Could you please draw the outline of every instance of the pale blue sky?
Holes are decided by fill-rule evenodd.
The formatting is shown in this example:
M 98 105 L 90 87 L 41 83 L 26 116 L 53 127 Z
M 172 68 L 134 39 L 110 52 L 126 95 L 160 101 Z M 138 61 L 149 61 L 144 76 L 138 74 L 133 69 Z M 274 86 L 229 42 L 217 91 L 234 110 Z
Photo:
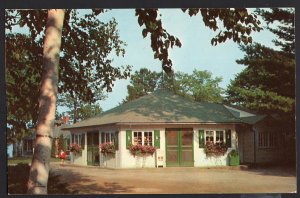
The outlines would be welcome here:
M 180 71 L 191 74 L 194 69 L 211 71 L 214 77 L 219 76 L 224 78 L 220 85 L 224 90 L 229 83 L 244 67 L 236 63 L 236 60 L 244 56 L 243 52 L 239 49 L 237 44 L 230 40 L 216 46 L 211 46 L 211 40 L 217 33 L 204 26 L 201 15 L 190 17 L 187 13 L 183 13 L 180 9 L 160 9 L 161 16 L 163 27 L 171 34 L 179 38 L 182 44 L 181 48 L 176 47 L 168 51 L 173 62 L 173 67 L 175 71 Z M 114 57 L 114 66 L 128 65 L 132 65 L 133 69 L 132 73 L 140 68 L 145 67 L 153 71 L 162 71 L 160 61 L 153 58 L 153 53 L 150 46 L 151 42 L 149 36 L 144 39 L 142 35 L 142 28 L 138 24 L 134 9 L 114 9 L 101 14 L 98 16 L 102 21 L 106 21 L 114 17 L 118 24 L 120 39 L 127 43 L 125 57 Z M 127 85 L 129 84 L 129 80 L 117 80 L 113 89 L 108 95 L 107 99 L 99 102 L 101 106 L 105 111 L 118 105 L 127 95 Z M 253 33 L 252 35 L 254 42 L 258 42 L 270 47 L 275 47 L 271 41 L 276 37 L 271 33 L 265 29 L 258 33 Z M 58 110 L 62 112 L 67 109 L 60 107 Z M 14 31 L 20 31 L 20 28 L 15 28 Z
M 181 49 L 176 47 L 170 50 L 170 57 L 173 62 L 173 67 L 175 71 L 180 71 L 190 73 L 195 69 L 202 70 L 207 70 L 212 72 L 213 76 L 221 76 L 224 80 L 219 84 L 224 90 L 229 83 L 244 67 L 236 63 L 237 59 L 242 58 L 244 54 L 240 50 L 237 44 L 230 40 L 216 46 L 212 46 L 210 41 L 217 33 L 204 26 L 201 16 L 192 17 L 178 9 L 160 9 L 163 26 L 166 28 L 168 32 L 180 38 L 182 45 Z M 110 17 L 114 17 L 118 23 L 118 27 L 121 39 L 127 43 L 125 58 L 114 59 L 117 65 L 128 64 L 133 66 L 133 71 L 138 70 L 143 67 L 147 68 L 154 71 L 161 71 L 161 62 L 153 59 L 153 53 L 150 46 L 150 40 L 149 36 L 143 39 L 142 32 L 143 28 L 138 25 L 134 10 L 126 9 L 115 9 L 99 16 L 106 19 Z M 108 98 L 100 103 L 101 107 L 105 110 L 111 109 L 119 104 L 127 95 L 127 86 L 130 80 L 118 80 L 115 84 L 112 92 L 108 94 Z M 266 30 L 252 35 L 254 41 L 258 42 L 270 47 L 275 47 L 271 41 L 275 38 L 273 34 Z

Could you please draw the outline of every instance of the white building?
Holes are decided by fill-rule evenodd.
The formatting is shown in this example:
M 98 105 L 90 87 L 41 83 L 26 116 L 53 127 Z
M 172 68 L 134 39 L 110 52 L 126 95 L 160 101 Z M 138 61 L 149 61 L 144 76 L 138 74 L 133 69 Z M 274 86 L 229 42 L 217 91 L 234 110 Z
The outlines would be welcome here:
M 252 139 L 245 143 L 243 131 L 247 131 L 250 135 L 255 133 L 252 129 L 252 125 L 263 120 L 266 116 L 257 116 L 254 114 L 243 112 L 235 108 L 220 104 L 203 102 L 205 103 L 194 102 L 187 99 L 164 90 L 159 90 L 155 92 L 107 111 L 96 117 L 88 119 L 66 127 L 63 130 L 71 132 L 71 142 L 81 145 L 82 150 L 74 158 L 74 163 L 84 165 L 96 165 L 113 168 L 123 168 L 185 166 L 197 167 L 214 166 L 224 166 L 229 165 L 229 160 L 228 153 L 232 150 L 238 150 L 240 154 L 240 161 L 251 163 L 255 162 L 255 158 L 248 157 L 254 153 L 243 145 L 253 144 L 253 148 L 256 148 L 255 143 Z M 129 149 L 130 145 L 152 146 L 156 148 L 156 152 L 152 155 L 148 154 L 134 156 Z M 220 155 L 210 155 L 205 151 L 209 143 L 226 148 L 224 153 Z M 108 142 L 114 144 L 116 149 L 114 154 L 102 154 L 99 145 Z M 247 122 L 247 118 L 251 118 L 252 123 Z M 244 138 L 239 140 L 239 136 Z M 278 146 L 276 142 L 273 146 Z M 248 158 L 252 160 L 244 160 Z

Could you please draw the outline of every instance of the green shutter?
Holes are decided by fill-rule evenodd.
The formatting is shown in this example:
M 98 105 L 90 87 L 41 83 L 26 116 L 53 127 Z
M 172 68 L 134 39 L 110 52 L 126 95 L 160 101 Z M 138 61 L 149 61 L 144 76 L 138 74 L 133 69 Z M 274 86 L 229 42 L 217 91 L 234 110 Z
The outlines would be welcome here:
M 120 149 L 119 148 L 119 140 L 118 142 L 119 131 L 116 131 L 115 134 L 114 145 L 116 150 Z
M 160 147 L 160 130 L 154 130 L 154 145 L 158 150 Z
M 204 130 L 199 130 L 199 148 L 204 148 L 205 146 L 205 145 Z
M 226 145 L 227 147 L 231 147 L 231 131 L 232 130 L 229 129 L 225 130 L 226 141 Z
M 130 130 L 126 130 L 126 148 L 129 148 L 129 145 L 133 144 L 132 143 L 132 131 Z

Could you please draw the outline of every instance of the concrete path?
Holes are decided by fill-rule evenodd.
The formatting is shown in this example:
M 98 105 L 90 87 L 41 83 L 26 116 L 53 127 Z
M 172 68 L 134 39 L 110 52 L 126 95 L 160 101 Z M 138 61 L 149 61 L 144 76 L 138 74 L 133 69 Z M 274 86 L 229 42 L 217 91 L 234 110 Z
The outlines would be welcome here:
M 288 193 L 296 191 L 296 178 L 295 171 L 287 169 L 278 168 L 260 169 L 249 169 L 245 170 L 222 168 L 171 168 L 125 169 L 106 169 L 98 167 L 91 167 L 73 166 L 69 165 L 61 166 L 57 163 L 51 163 L 51 172 L 61 175 L 61 181 L 69 184 L 68 189 L 74 193 L 83 194 L 177 194 L 230 193 Z

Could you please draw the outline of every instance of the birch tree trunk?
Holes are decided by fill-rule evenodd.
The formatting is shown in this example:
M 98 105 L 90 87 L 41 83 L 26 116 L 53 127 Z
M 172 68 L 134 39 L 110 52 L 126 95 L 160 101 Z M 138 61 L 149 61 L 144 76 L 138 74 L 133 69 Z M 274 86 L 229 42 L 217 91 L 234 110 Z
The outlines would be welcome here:
M 63 24 L 65 11 L 60 9 L 52 9 L 48 11 L 48 16 L 44 42 L 43 57 L 43 71 L 40 89 L 38 120 L 36 131 L 36 139 L 34 152 L 32 160 L 29 178 L 27 186 L 28 188 L 28 194 L 47 194 L 47 188 L 49 173 L 50 159 L 51 155 L 52 139 L 55 115 L 56 107 L 58 75 L 59 57 Z

